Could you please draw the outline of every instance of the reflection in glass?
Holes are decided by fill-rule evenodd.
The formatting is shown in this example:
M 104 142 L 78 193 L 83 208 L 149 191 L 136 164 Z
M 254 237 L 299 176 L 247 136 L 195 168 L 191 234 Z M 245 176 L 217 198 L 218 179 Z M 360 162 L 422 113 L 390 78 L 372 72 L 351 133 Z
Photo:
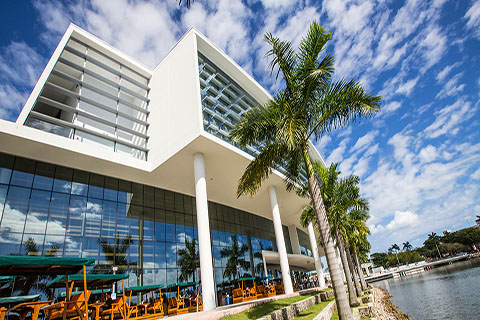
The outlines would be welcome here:
M 73 174 L 73 170 L 71 169 L 57 166 L 55 173 L 55 177 L 53 186 L 53 190 L 57 192 L 66 193 L 70 193 L 71 191 Z
M 65 243 L 64 256 L 69 257 L 81 257 L 83 246 L 83 238 L 81 237 L 67 236 L 65 239 Z
M 116 231 L 115 232 L 116 226 L 116 219 L 117 203 L 110 201 L 103 201 L 102 221 L 101 230 L 101 234 L 102 238 L 111 238 L 115 237 Z
M 70 235 L 83 236 L 84 234 L 85 215 L 87 200 L 85 197 L 77 196 L 71 196 L 69 212 L 69 217 L 68 221 L 67 234 Z
M 51 199 L 51 202 L 49 212 L 49 216 L 47 224 L 47 234 L 52 234 L 65 235 L 67 223 L 67 219 L 69 210 L 70 195 L 66 194 L 58 193 L 53 192 Z
M 43 255 L 46 256 L 57 256 L 61 257 L 63 254 L 64 242 L 65 238 L 64 236 L 60 236 L 48 235 L 48 233 L 45 237 L 44 250 Z
M 10 181 L 10 179 L 14 161 L 14 157 L 4 154 L 0 154 L 0 183 L 3 184 L 8 184 Z
M 8 191 L 2 220 L 0 228 L 0 231 L 5 232 L 23 232 L 29 200 L 30 193 L 30 189 L 15 187 L 11 186 Z
M 85 220 L 85 235 L 89 236 L 93 236 L 100 237 L 100 229 L 102 218 L 102 200 L 92 198 L 88 198 L 87 205 Z
M 14 170 L 12 174 L 11 180 L 10 184 L 18 186 L 26 187 L 30 188 L 32 186 L 33 178 L 35 170 L 35 161 L 27 159 L 21 158 L 16 158 L 14 166 Z
M 99 247 L 98 238 L 94 238 L 84 237 L 82 252 L 82 258 L 93 258 L 97 260 L 98 260 L 99 251 Z
M 25 234 L 23 239 L 21 253 L 22 255 L 33 256 L 38 256 L 42 254 L 44 238 L 44 235 L 37 235 Z
M 53 165 L 44 163 L 37 163 L 36 172 L 34 179 L 33 186 L 33 188 L 45 190 L 49 190 L 48 191 L 52 190 L 55 167 Z
M 25 229 L 30 233 L 44 234 L 45 232 L 48 214 L 50 202 L 50 192 L 48 191 L 32 190 L 29 209 L 27 217 Z

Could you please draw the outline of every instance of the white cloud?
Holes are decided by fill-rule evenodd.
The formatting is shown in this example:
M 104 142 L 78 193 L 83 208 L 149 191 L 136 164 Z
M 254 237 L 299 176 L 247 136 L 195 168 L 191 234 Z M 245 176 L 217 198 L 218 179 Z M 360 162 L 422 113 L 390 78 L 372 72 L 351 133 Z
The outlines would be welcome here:
M 401 229 L 407 227 L 413 227 L 419 224 L 420 220 L 418 214 L 415 213 L 411 211 L 395 211 L 394 219 L 387 224 L 386 229 L 389 230 L 396 230 Z
M 352 153 L 361 151 L 368 147 L 374 140 L 378 133 L 378 131 L 372 131 L 359 138 L 351 150 Z
M 476 180 L 480 180 L 480 168 L 478 168 L 471 176 L 472 179 Z
M 420 77 L 416 77 L 416 78 L 411 79 L 403 83 L 398 86 L 395 92 L 399 94 L 403 94 L 407 96 L 409 96 L 412 92 L 416 85 L 419 80 Z
M 438 83 L 443 82 L 452 69 L 455 68 L 461 64 L 460 62 L 457 62 L 453 64 L 448 66 L 447 66 L 440 71 L 436 77 Z
M 381 113 L 387 113 L 392 112 L 400 108 L 401 107 L 401 103 L 398 101 L 394 101 L 390 102 L 383 107 L 381 111 L 383 112 Z
M 476 110 L 472 107 L 470 102 L 466 102 L 462 99 L 458 99 L 454 104 L 447 106 L 436 112 L 436 120 L 424 130 L 426 137 L 431 138 L 436 138 L 443 135 L 447 134 L 456 135 L 460 128 L 457 126 L 461 123 L 464 122 L 472 117 Z
M 452 96 L 456 95 L 462 91 L 464 90 L 465 84 L 458 84 L 458 83 L 460 79 L 464 72 L 460 72 L 453 77 L 449 80 L 447 81 L 442 89 L 436 96 L 436 98 L 440 98 L 448 96 Z
M 468 20 L 466 24 L 467 29 L 471 29 L 476 33 L 477 37 L 480 37 L 480 2 L 476 1 L 469 9 L 466 13 L 464 17 L 464 18 Z
M 330 154 L 326 160 L 326 164 L 328 167 L 331 163 L 335 162 L 337 163 L 343 160 L 343 156 L 345 152 L 347 143 L 348 143 L 350 139 L 349 138 L 345 138 L 340 142 L 339 146 L 334 149 Z
M 431 145 L 429 145 L 423 148 L 422 148 L 419 154 L 419 157 L 422 163 L 426 163 L 431 162 L 437 159 L 439 156 L 437 149 L 437 148 Z

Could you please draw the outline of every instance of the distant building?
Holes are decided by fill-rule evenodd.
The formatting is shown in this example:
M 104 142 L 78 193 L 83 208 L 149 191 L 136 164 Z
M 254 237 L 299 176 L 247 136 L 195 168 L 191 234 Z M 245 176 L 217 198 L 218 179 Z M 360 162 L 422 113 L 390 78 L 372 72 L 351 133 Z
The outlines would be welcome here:
M 475 221 L 477 225 L 477 228 L 480 228 L 480 216 L 477 215 L 477 219 Z

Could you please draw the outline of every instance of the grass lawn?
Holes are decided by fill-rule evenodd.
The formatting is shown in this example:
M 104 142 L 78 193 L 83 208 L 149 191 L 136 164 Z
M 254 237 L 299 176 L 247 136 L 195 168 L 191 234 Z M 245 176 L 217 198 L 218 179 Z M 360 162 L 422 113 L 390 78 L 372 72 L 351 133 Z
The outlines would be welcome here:
M 292 297 L 269 302 L 256 306 L 237 314 L 233 315 L 226 316 L 221 318 L 223 320 L 246 320 L 257 319 L 268 314 L 272 312 L 283 308 L 294 303 L 305 299 L 315 295 L 319 294 L 319 292 L 313 292 L 313 293 L 302 295 Z
M 307 309 L 294 319 L 303 320 L 310 320 L 314 318 L 331 302 L 335 299 L 333 297 L 329 299 L 313 306 Z

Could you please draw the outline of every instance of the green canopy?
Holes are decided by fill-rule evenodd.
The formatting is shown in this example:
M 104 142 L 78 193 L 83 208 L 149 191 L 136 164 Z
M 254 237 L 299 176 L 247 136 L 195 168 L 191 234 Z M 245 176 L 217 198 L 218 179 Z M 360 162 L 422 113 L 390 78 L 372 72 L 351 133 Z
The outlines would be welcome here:
M 107 289 L 103 289 L 91 290 L 91 295 L 93 295 L 105 293 L 109 293 L 113 290 L 110 288 L 105 288 Z M 74 291 L 76 292 L 72 292 L 72 296 L 77 295 L 83 293 L 83 291 Z M 66 296 L 66 292 L 61 292 L 59 295 L 59 297 L 64 297 Z
M 36 274 L 34 275 L 43 274 L 53 275 L 64 274 L 72 274 L 76 273 L 82 269 L 84 265 L 91 266 L 95 264 L 95 259 L 79 258 L 48 257 L 42 256 L 0 256 L 0 275 L 15 275 Z
M 3 305 L 15 303 L 19 303 L 31 301 L 35 300 L 39 298 L 40 298 L 41 294 L 37 294 L 33 295 L 20 296 L 10 297 L 4 297 L 0 298 L 0 305 Z
M 168 289 L 175 287 L 182 287 L 195 286 L 199 284 L 199 282 L 179 282 L 181 283 L 176 283 L 168 285 L 167 288 Z
M 157 284 L 155 285 L 137 286 L 129 287 L 125 288 L 125 292 L 139 293 L 140 292 L 148 292 L 163 288 L 163 285 L 161 284 Z
M 242 281 L 255 280 L 255 278 L 253 277 L 246 277 L 244 278 L 239 278 L 238 281 Z
M 128 274 L 87 274 L 86 276 L 87 286 L 103 286 L 110 285 L 120 280 L 128 278 Z M 65 287 L 65 277 L 66 276 L 62 275 L 47 283 L 47 287 L 57 288 L 60 287 Z M 74 274 L 68 276 L 68 281 L 74 281 L 74 286 L 78 286 L 83 287 L 83 274 Z
M 7 283 L 13 281 L 13 276 L 0 276 L 0 283 Z

